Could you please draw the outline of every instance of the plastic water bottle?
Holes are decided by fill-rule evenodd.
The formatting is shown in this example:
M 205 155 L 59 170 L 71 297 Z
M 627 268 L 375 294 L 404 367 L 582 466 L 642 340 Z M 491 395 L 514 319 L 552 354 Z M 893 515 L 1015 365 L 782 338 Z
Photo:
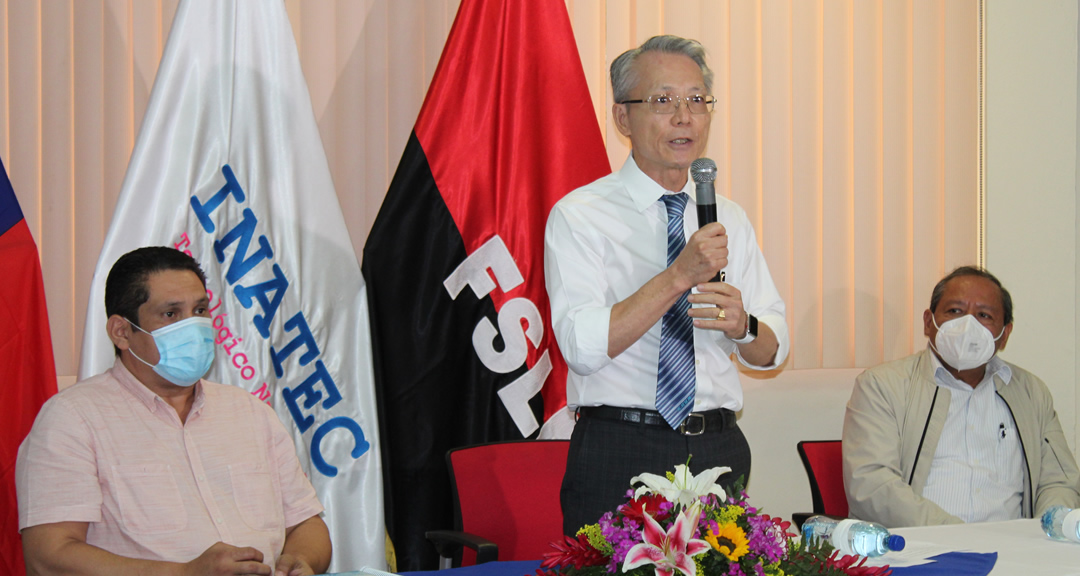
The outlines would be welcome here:
M 1080 542 L 1080 509 L 1072 509 L 1058 505 L 1047 510 L 1042 517 L 1041 526 L 1047 535 L 1054 540 Z
M 846 555 L 856 554 L 869 557 L 881 556 L 890 551 L 904 550 L 905 542 L 903 536 L 890 534 L 888 530 L 880 524 L 850 519 L 838 520 L 824 516 L 813 516 L 805 521 L 801 529 L 804 544 L 808 546 L 812 540 L 828 540 L 835 549 Z

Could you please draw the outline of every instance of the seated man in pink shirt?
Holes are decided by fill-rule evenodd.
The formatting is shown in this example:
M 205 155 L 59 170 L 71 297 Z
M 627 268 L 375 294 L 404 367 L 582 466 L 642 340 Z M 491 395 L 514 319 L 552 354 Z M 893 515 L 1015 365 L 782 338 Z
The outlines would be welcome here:
M 118 356 L 112 369 L 67 388 L 45 404 L 19 450 L 16 473 L 20 525 L 28 574 L 277 574 L 297 576 L 326 572 L 331 556 L 331 542 L 314 489 L 302 471 L 290 437 L 272 409 L 241 388 L 201 380 L 213 362 L 214 344 L 204 275 L 194 259 L 173 248 L 151 247 L 128 252 L 113 265 L 106 283 L 107 331 Z

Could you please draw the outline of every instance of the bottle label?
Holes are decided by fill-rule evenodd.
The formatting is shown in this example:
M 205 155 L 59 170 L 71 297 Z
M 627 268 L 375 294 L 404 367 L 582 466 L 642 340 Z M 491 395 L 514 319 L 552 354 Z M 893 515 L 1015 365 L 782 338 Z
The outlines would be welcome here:
M 852 543 L 851 531 L 853 527 L 860 523 L 858 520 L 850 519 L 844 519 L 839 522 L 832 533 L 830 541 L 833 546 L 843 555 L 852 555 L 856 554 L 851 545 Z
M 1080 542 L 1080 534 L 1078 534 L 1078 527 L 1080 527 L 1080 509 L 1073 509 L 1064 516 L 1062 528 L 1063 536 L 1068 540 L 1076 542 Z

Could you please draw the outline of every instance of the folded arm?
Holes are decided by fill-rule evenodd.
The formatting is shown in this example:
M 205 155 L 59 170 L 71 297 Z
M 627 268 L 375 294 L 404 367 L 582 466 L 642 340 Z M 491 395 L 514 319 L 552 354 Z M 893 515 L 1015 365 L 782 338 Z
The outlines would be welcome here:
M 1038 380 L 1037 393 L 1032 394 L 1035 408 L 1038 412 L 1042 432 L 1038 440 L 1041 447 L 1041 466 L 1038 485 L 1035 489 L 1035 514 L 1038 518 L 1049 508 L 1055 505 L 1060 505 L 1072 508 L 1080 507 L 1080 475 L 1075 458 L 1069 448 L 1053 405 L 1052 397 L 1042 382 Z
M 51 575 L 123 576 L 152 574 L 164 576 L 181 576 L 238 574 L 271 575 L 271 568 L 262 562 L 262 554 L 258 550 L 248 547 L 241 548 L 221 543 L 214 544 L 197 558 L 186 564 L 128 558 L 114 554 L 85 542 L 89 524 L 85 522 L 59 522 L 26 527 L 22 532 L 23 549 L 28 576 Z
M 286 530 L 286 537 L 282 552 L 275 567 L 275 575 L 290 576 L 308 576 L 325 573 L 329 566 L 332 550 L 328 529 L 321 517 L 316 515 Z
M 740 290 L 732 285 L 720 282 L 711 282 L 697 285 L 698 292 L 688 297 L 691 304 L 703 304 L 707 306 L 691 308 L 695 328 L 717 330 L 733 341 L 744 338 L 749 332 L 748 312 Z M 759 319 L 757 336 L 752 342 L 737 344 L 739 357 L 748 365 L 758 368 L 775 367 L 780 346 L 778 337 L 768 323 Z M 718 318 L 719 309 L 724 311 L 724 318 Z

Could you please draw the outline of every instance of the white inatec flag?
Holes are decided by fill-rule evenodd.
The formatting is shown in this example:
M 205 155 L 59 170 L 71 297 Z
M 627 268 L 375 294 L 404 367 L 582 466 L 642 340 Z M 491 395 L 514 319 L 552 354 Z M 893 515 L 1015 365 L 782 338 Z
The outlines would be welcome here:
M 105 331 L 104 282 L 113 263 L 126 252 L 147 245 L 170 245 L 195 257 L 207 272 L 218 357 L 206 379 L 242 387 L 269 403 L 292 432 L 300 459 L 322 502 L 334 547 L 331 572 L 355 570 L 362 566 L 385 567 L 382 477 L 372 375 L 366 290 L 333 185 L 285 8 L 281 1 L 185 0 L 179 5 L 93 281 L 84 335 L 80 379 L 105 371 L 113 364 L 114 351 Z

